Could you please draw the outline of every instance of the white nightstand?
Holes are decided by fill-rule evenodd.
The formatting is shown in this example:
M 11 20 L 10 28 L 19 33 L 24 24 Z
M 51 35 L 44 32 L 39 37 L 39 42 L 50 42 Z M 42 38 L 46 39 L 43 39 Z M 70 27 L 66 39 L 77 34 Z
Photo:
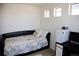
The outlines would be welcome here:
M 62 56 L 63 54 L 63 46 L 59 44 L 56 43 L 56 56 Z

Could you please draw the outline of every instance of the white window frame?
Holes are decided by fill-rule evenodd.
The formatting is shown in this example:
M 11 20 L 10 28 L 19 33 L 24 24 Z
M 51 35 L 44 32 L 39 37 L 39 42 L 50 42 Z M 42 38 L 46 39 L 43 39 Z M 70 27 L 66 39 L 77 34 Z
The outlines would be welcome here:
M 69 16 L 79 15 L 79 13 L 77 14 L 73 14 L 72 11 L 73 13 L 72 7 L 73 5 L 77 5 L 78 4 L 79 5 L 78 3 L 74 4 L 76 3 L 72 4 L 69 4 Z
M 58 7 L 59 8 L 54 8 L 54 17 L 61 17 L 62 15 L 62 8 Z M 57 14 L 60 13 L 60 15 Z M 61 10 L 58 10 L 59 9 Z
M 68 13 L 70 17 L 71 15 L 71 4 L 69 4 Z
M 49 10 L 44 10 L 44 18 L 49 18 L 50 17 L 49 12 L 50 14 Z

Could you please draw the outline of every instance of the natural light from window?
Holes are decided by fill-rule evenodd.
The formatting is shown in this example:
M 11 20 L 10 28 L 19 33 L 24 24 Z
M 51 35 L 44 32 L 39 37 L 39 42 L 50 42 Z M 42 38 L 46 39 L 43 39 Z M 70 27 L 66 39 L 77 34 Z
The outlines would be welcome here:
M 61 15 L 61 8 L 54 8 L 54 17 L 60 17 Z
M 44 18 L 49 18 L 49 10 L 44 10 Z
M 79 4 L 72 4 L 71 7 L 71 15 L 79 15 Z

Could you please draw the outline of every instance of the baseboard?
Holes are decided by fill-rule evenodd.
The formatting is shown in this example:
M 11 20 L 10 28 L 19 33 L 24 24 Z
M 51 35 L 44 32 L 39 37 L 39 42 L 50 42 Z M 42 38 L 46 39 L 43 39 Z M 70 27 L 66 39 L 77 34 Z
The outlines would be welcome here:
M 50 49 L 54 50 L 55 52 L 55 48 L 50 47 Z

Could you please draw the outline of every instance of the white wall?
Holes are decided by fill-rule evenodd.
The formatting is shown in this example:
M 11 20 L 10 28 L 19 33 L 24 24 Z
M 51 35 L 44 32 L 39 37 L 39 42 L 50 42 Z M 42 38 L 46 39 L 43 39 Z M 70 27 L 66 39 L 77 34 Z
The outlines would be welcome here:
M 2 29 L 1 33 L 4 33 L 17 31 L 30 30 L 34 30 L 40 28 L 40 9 L 37 5 L 27 4 L 2 4 L 2 20 L 1 18 L 2 24 Z
M 0 6 L 1 7 L 0 10 L 1 15 L 0 13 L 1 17 L 0 18 L 0 29 L 1 27 L 0 32 L 0 34 L 3 33 L 11 32 L 16 31 L 31 30 L 41 28 L 43 29 L 51 32 L 51 39 L 50 43 L 51 41 L 50 45 L 51 43 L 51 48 L 54 49 L 55 49 L 55 42 L 56 38 L 55 40 L 56 36 L 56 30 L 60 29 L 61 27 L 65 25 L 69 27 L 69 29 L 73 31 L 78 31 L 79 33 L 79 22 L 78 24 L 79 20 L 79 16 L 68 16 L 68 4 L 57 4 L 53 3 L 55 4 L 41 4 L 40 7 L 36 5 L 30 4 L 2 4 L 2 6 Z M 53 15 L 53 8 L 56 7 L 61 7 L 63 9 L 62 12 L 62 17 L 60 17 L 54 18 Z M 45 10 L 50 10 L 50 18 L 47 19 L 43 17 L 43 11 Z
M 68 16 L 68 4 L 48 4 L 50 5 L 45 5 L 41 6 L 41 21 L 42 25 L 41 23 L 42 28 L 51 32 L 52 33 L 51 35 L 51 39 L 50 43 L 51 41 L 50 45 L 51 43 L 51 48 L 54 49 L 55 49 L 55 45 L 56 35 L 56 30 L 61 29 L 61 27 L 65 25 L 66 26 L 68 26 L 71 31 L 75 31 L 79 32 L 79 16 Z M 53 11 L 54 7 L 61 7 L 62 9 L 62 17 L 60 17 L 54 18 L 53 15 Z M 50 18 L 47 19 L 43 17 L 43 11 L 45 10 L 50 10 Z

